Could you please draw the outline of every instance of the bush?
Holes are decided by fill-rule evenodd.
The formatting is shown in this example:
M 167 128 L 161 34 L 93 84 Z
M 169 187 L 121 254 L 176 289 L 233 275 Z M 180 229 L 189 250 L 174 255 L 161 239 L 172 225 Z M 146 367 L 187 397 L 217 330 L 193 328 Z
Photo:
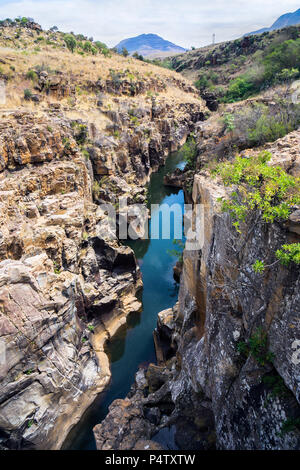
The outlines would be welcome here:
M 218 84 L 218 78 L 219 78 L 217 73 L 213 71 L 209 71 L 209 72 L 200 74 L 197 81 L 194 83 L 196 87 L 197 88 L 201 91 L 202 91 L 207 88 L 212 88 L 214 84 Z
M 32 96 L 32 93 L 30 89 L 25 89 L 24 92 L 24 99 L 26 100 L 30 100 Z
M 228 102 L 228 103 L 237 101 L 248 98 L 252 94 L 256 91 L 256 87 L 254 83 L 250 79 L 246 77 L 240 76 L 233 80 L 229 83 L 229 87 L 224 99 L 224 102 Z
M 288 133 L 298 128 L 300 124 L 300 105 L 285 101 L 277 100 L 276 106 L 269 108 L 267 106 L 258 103 L 253 106 L 249 106 L 240 111 L 236 112 L 233 116 L 234 126 L 233 141 L 236 140 L 238 145 L 243 148 L 261 145 L 265 143 L 274 141 L 284 136 Z
M 194 137 L 190 137 L 180 150 L 180 153 L 182 153 L 184 159 L 187 163 L 186 164 L 186 169 L 194 169 L 196 164 L 197 152 L 197 145 Z
M 96 41 L 94 44 L 97 50 L 103 54 L 105 56 L 109 55 L 109 50 L 107 46 L 103 43 L 99 41 Z
M 70 34 L 67 34 L 64 38 L 65 43 L 68 49 L 73 53 L 75 49 L 76 48 L 77 42 L 74 36 Z
M 213 173 L 219 175 L 226 186 L 238 185 L 238 190 L 233 192 L 229 200 L 221 198 L 222 206 L 222 211 L 230 213 L 234 221 L 233 224 L 239 232 L 240 222 L 245 221 L 247 214 L 254 210 L 259 210 L 265 222 L 273 223 L 276 220 L 287 220 L 293 207 L 300 203 L 300 178 L 296 178 L 288 174 L 280 167 L 272 167 L 267 164 L 271 157 L 270 152 L 261 152 L 258 156 L 247 158 L 237 156 L 233 162 L 226 162 L 218 165 Z M 259 268 L 258 263 L 253 269 Z
M 287 244 L 283 245 L 281 249 L 276 251 L 276 256 L 283 265 L 288 266 L 290 262 L 294 262 L 296 264 L 300 264 L 300 243 L 294 243 L 292 244 Z
M 290 39 L 279 44 L 275 44 L 269 49 L 265 56 L 261 54 L 256 57 L 256 65 L 245 74 L 241 75 L 230 82 L 227 92 L 222 102 L 233 102 L 245 99 L 257 93 L 263 89 L 277 82 L 288 82 L 295 79 L 300 76 L 300 38 L 294 39 Z M 207 87 L 207 77 L 199 80 L 199 85 Z
M 287 69 L 300 69 L 300 38 L 294 40 L 290 39 L 278 45 L 275 45 L 263 60 L 265 68 L 265 79 L 272 83 L 275 79 L 280 74 L 282 70 Z
M 253 335 L 249 338 L 248 343 L 244 342 L 239 342 L 237 346 L 238 351 L 243 355 L 247 357 L 250 355 L 262 366 L 266 365 L 268 362 L 272 362 L 274 355 L 268 351 L 268 341 L 267 334 L 262 328 L 258 328 Z
M 29 79 L 33 81 L 37 81 L 38 77 L 37 73 L 33 70 L 29 70 L 26 74 L 26 78 Z
M 92 50 L 92 46 L 91 42 L 87 41 L 83 44 L 83 50 L 86 52 L 91 52 Z

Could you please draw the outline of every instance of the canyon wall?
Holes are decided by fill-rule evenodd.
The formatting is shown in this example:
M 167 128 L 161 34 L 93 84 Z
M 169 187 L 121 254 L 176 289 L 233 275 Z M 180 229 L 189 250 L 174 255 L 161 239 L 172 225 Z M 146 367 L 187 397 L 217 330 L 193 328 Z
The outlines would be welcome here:
M 133 448 L 140 447 L 143 436 L 148 440 L 144 448 L 162 443 L 162 433 L 169 435 L 169 447 L 177 449 L 300 449 L 299 415 L 299 379 L 300 375 L 299 346 L 299 265 L 284 266 L 276 262 L 275 253 L 284 243 L 298 243 L 300 231 L 299 208 L 295 207 L 287 222 L 264 223 L 259 212 L 253 211 L 241 226 L 241 233 L 237 232 L 228 213 L 222 213 L 219 200 L 230 192 L 217 177 L 213 179 L 209 170 L 200 170 L 195 174 L 192 195 L 193 204 L 204 204 L 204 243 L 201 250 L 185 251 L 178 303 L 172 308 L 158 314 L 158 327 L 154 333 L 158 364 L 138 372 L 132 391 L 126 399 L 114 402 L 106 419 L 94 429 L 98 449 L 121 449 L 125 442 Z M 295 177 L 299 177 L 300 133 L 296 131 L 266 147 L 272 154 L 271 165 L 281 165 Z M 248 344 L 255 336 L 258 343 L 254 347 L 262 348 L 263 352 L 259 359 L 249 352 L 243 352 L 241 345 Z M 257 259 L 264 261 L 266 268 L 262 273 L 255 273 L 252 267 Z M 245 151 L 245 156 L 256 154 L 258 150 Z M 121 421 L 122 433 L 115 432 Z M 120 416 L 120 407 L 129 411 Z
M 144 202 L 145 185 L 152 171 L 163 163 L 169 152 L 180 147 L 198 120 L 204 118 L 205 107 L 193 88 L 178 78 L 170 82 L 161 81 L 162 96 L 147 97 L 145 85 L 135 93 L 127 93 L 126 80 L 120 81 L 117 89 L 97 85 L 97 91 L 101 93 L 101 105 L 91 83 L 86 84 L 86 94 L 91 93 L 91 105 L 87 108 L 69 101 L 71 95 L 76 102 L 76 87 L 69 85 L 63 74 L 54 84 L 46 69 L 38 73 L 37 98 L 33 108 L 25 102 L 20 107 L 11 109 L 9 100 L 1 110 L 0 143 L 0 344 L 1 359 L 0 372 L 1 387 L 0 400 L 0 447 L 4 449 L 60 449 L 69 432 L 98 394 L 105 389 L 110 380 L 109 360 L 105 352 L 105 344 L 125 321 L 128 315 L 142 308 L 135 295 L 143 284 L 133 251 L 111 236 L 107 218 L 100 204 L 110 202 L 118 209 L 118 196 L 126 196 L 132 201 Z M 149 87 L 156 87 L 156 80 L 151 78 Z M 46 92 L 42 85 L 48 77 Z M 179 92 L 180 100 L 172 96 Z

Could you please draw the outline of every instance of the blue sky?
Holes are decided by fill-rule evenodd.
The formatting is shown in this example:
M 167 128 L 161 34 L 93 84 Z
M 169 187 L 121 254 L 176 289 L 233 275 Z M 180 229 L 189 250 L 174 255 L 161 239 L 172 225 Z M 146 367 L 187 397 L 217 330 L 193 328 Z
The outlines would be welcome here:
M 31 16 L 46 29 L 56 24 L 62 31 L 69 32 L 82 33 L 107 43 L 110 46 L 114 46 L 122 39 L 144 33 L 156 33 L 171 41 L 188 48 L 192 46 L 198 47 L 211 43 L 212 34 L 215 33 L 217 42 L 233 39 L 239 37 L 245 33 L 265 26 L 269 26 L 283 13 L 297 10 L 300 6 L 300 0 L 250 0 L 215 0 L 211 2 L 206 0 L 40 0 L 0 0 L 0 18 L 23 16 Z

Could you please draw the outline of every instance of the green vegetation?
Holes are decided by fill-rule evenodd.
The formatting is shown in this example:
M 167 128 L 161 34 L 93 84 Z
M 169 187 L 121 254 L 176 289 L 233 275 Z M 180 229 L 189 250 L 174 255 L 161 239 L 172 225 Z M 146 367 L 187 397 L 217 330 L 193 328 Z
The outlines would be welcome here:
M 265 73 L 264 78 L 271 83 L 273 83 L 276 81 L 280 81 L 280 75 L 283 70 L 298 70 L 298 74 L 299 76 L 300 62 L 300 38 L 293 40 L 292 39 L 285 41 L 282 43 L 271 47 L 269 52 L 263 60 L 263 63 L 265 67 Z
M 24 92 L 24 99 L 26 100 L 30 100 L 32 96 L 32 91 L 29 89 L 25 89 Z
M 195 169 L 196 162 L 197 156 L 197 144 L 195 139 L 192 135 L 183 146 L 180 150 L 180 153 L 182 153 L 184 159 L 187 163 L 186 164 L 186 169 Z
M 283 99 L 276 95 L 273 99 L 273 106 L 267 106 L 261 103 L 254 103 L 239 109 L 233 113 L 224 113 L 222 120 L 223 124 L 223 131 L 224 136 L 221 138 L 216 150 L 216 157 L 223 158 L 225 153 L 232 154 L 238 148 L 243 149 L 262 145 L 267 142 L 272 142 L 283 137 L 290 132 L 298 128 L 300 124 L 300 105 L 289 100 Z
M 77 42 L 74 36 L 70 34 L 66 34 L 64 38 L 65 43 L 68 49 L 69 49 L 73 54 L 76 47 L 77 43 Z
M 76 141 L 79 145 L 83 145 L 86 141 L 88 136 L 88 130 L 87 125 L 81 123 L 76 121 L 72 121 L 71 124 L 71 126 L 74 130 L 74 137 Z
M 132 56 L 134 58 L 138 60 L 144 61 L 144 57 L 141 55 L 137 53 L 139 52 L 134 52 Z
M 264 221 L 268 223 L 272 223 L 276 220 L 287 220 L 294 206 L 300 203 L 300 178 L 296 178 L 286 173 L 281 167 L 267 165 L 272 155 L 267 152 L 261 152 L 258 156 L 250 158 L 244 158 L 237 156 L 233 162 L 227 162 L 217 165 L 214 174 L 220 175 L 225 186 L 238 185 L 238 189 L 232 192 L 229 200 L 222 198 L 218 200 L 222 203 L 222 211 L 228 211 L 233 219 L 233 225 L 240 234 L 240 223 L 245 221 L 246 217 L 251 211 L 259 210 Z M 287 266 L 292 262 L 298 265 L 300 264 L 300 243 L 293 243 L 291 244 L 286 244 L 276 251 L 275 255 L 277 259 L 282 265 Z M 252 266 L 253 271 L 258 274 L 262 274 L 267 267 L 263 261 L 257 259 Z
M 94 332 L 95 328 L 93 325 L 88 325 L 88 330 L 92 332 Z
M 61 270 L 59 264 L 55 261 L 53 261 L 53 263 L 54 273 L 58 275 L 59 273 L 60 275 Z
M 283 436 L 288 433 L 294 431 L 295 431 L 300 428 L 300 418 L 289 418 L 283 422 L 282 425 L 280 435 Z
M 36 81 L 38 80 L 38 76 L 36 72 L 33 70 L 29 70 L 26 74 L 26 78 L 32 80 L 32 81 Z
M 98 198 L 100 194 L 101 186 L 99 182 L 100 181 L 94 180 L 92 188 L 93 195 L 96 200 Z
M 240 353 L 247 358 L 250 354 L 254 358 L 259 365 L 263 366 L 267 364 L 268 362 L 272 362 L 274 355 L 268 351 L 268 341 L 267 334 L 262 328 L 258 328 L 253 335 L 249 339 L 247 343 L 243 341 L 238 343 L 237 348 Z
M 110 70 L 110 76 L 114 86 L 115 86 L 116 89 L 119 89 L 121 85 L 121 82 L 122 76 L 120 72 L 116 72 L 115 70 L 111 69 Z
M 265 375 L 262 379 L 262 383 L 264 383 L 270 390 L 269 396 L 270 398 L 283 397 L 287 395 L 288 391 L 288 390 L 281 376 L 277 373 L 273 374 L 275 375 Z
M 87 149 L 83 148 L 82 147 L 82 151 L 81 149 L 83 155 L 85 158 L 85 160 L 89 160 L 90 159 L 90 155 Z
M 256 260 L 254 264 L 253 263 L 252 267 L 255 273 L 261 273 L 265 270 L 265 266 L 264 262 L 260 261 L 261 260 Z
M 233 114 L 229 113 L 225 113 L 223 119 L 224 124 L 225 128 L 225 130 L 230 132 L 234 131 L 235 127 L 235 117 Z
M 276 44 L 268 48 L 265 55 L 257 61 L 258 68 L 256 69 L 255 73 L 251 73 L 251 70 L 244 74 L 239 76 L 230 82 L 228 89 L 222 101 L 227 102 L 233 102 L 245 99 L 257 93 L 263 89 L 277 83 L 288 82 L 300 77 L 300 38 L 295 39 L 290 39 L 279 44 Z
M 233 162 L 226 162 L 218 165 L 213 173 L 219 175 L 226 186 L 238 185 L 238 190 L 231 193 L 231 198 L 228 200 L 221 198 L 222 206 L 222 211 L 229 211 L 234 220 L 234 225 L 239 232 L 240 222 L 244 221 L 248 213 L 254 210 L 259 210 L 265 222 L 273 222 L 276 220 L 285 220 L 289 217 L 292 207 L 300 203 L 300 178 L 296 178 L 288 174 L 279 166 L 272 167 L 267 164 L 271 158 L 271 153 L 263 151 L 258 156 L 247 158 L 237 156 Z
M 128 57 L 129 53 L 127 49 L 124 47 L 122 49 L 122 54 L 124 57 Z
M 299 265 L 300 263 L 300 243 L 293 243 L 291 244 L 286 244 L 282 246 L 282 248 L 276 251 L 276 256 L 282 265 L 287 266 L 292 262 Z

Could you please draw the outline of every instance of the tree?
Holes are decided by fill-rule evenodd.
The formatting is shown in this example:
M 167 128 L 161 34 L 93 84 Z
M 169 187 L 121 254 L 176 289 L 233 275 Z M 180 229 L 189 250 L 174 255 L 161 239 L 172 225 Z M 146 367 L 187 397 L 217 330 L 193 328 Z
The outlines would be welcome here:
M 127 57 L 129 54 L 128 50 L 124 47 L 122 49 L 122 55 L 125 57 Z
M 86 41 L 83 46 L 84 51 L 87 52 L 91 52 L 92 50 L 92 46 L 91 42 L 87 41 Z
M 134 58 L 138 60 L 139 60 L 143 61 L 144 59 L 144 57 L 142 55 L 138 54 L 137 50 L 135 53 L 134 51 L 133 58 Z
M 56 26 L 54 26 L 50 28 L 50 31 L 53 32 L 57 32 L 58 31 L 58 27 Z
M 104 49 L 108 49 L 106 44 L 100 41 L 96 41 L 95 44 L 95 45 L 99 51 L 102 51 Z
M 67 34 L 64 38 L 64 40 L 68 49 L 73 53 L 76 47 L 77 43 L 75 38 L 71 34 Z

